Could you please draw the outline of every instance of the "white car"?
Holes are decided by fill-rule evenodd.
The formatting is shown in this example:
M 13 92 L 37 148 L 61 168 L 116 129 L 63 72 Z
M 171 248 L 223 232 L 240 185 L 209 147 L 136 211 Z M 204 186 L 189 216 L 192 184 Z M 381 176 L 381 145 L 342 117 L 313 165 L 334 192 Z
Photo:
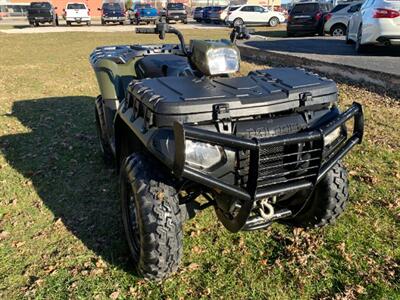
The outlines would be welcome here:
M 355 42 L 355 47 L 357 52 L 362 52 L 367 45 L 377 44 L 390 45 L 400 45 L 400 0 L 366 0 L 358 12 L 354 13 L 350 18 L 346 35 L 346 42 L 348 43 Z
M 334 7 L 329 13 L 325 15 L 324 24 L 324 29 L 325 33 L 329 33 L 333 36 L 343 36 L 346 34 L 347 28 L 348 23 L 351 16 L 361 8 L 362 2 L 344 2 L 346 3 L 341 3 Z
M 67 26 L 69 26 L 74 22 L 79 24 L 84 23 L 85 23 L 89 26 L 91 23 L 91 18 L 89 14 L 89 10 L 85 3 L 67 3 L 66 7 L 64 11 L 63 17 L 66 21 Z
M 228 14 L 225 20 L 226 24 L 233 26 L 237 26 L 242 24 L 257 25 L 268 25 L 274 27 L 281 23 L 285 22 L 285 17 L 282 13 L 270 10 L 261 6 L 255 5 L 242 5 L 240 6 L 234 6 L 229 8 Z

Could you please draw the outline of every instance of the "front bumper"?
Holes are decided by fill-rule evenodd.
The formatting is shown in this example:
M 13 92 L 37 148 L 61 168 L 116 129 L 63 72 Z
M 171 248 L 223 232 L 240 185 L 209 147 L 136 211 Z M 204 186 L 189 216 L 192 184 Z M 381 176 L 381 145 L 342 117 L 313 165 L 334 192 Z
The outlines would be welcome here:
M 347 111 L 339 115 L 333 120 L 315 129 L 298 133 L 266 138 L 258 138 L 248 139 L 230 135 L 218 133 L 176 123 L 174 125 L 175 147 L 174 173 L 178 176 L 185 178 L 244 201 L 237 216 L 232 220 L 223 224 L 230 230 L 234 232 L 238 231 L 244 226 L 253 206 L 254 201 L 280 194 L 293 191 L 313 188 L 339 160 L 343 158 L 354 146 L 362 141 L 364 124 L 362 106 L 355 102 Z M 200 171 L 188 165 L 185 160 L 185 143 L 186 139 L 212 144 L 244 151 L 249 151 L 250 155 L 249 161 L 248 180 L 244 187 L 229 184 Z M 282 146 L 288 147 L 311 143 L 320 146 L 308 150 L 313 156 L 314 164 L 301 176 L 294 177 L 285 181 L 271 181 L 267 184 L 261 184 L 265 176 L 261 174 L 260 164 L 266 164 L 265 155 L 270 148 Z M 354 118 L 353 134 L 340 144 L 332 155 L 324 158 L 324 137 Z M 273 178 L 276 174 L 266 176 Z M 298 152 L 284 155 L 294 155 Z

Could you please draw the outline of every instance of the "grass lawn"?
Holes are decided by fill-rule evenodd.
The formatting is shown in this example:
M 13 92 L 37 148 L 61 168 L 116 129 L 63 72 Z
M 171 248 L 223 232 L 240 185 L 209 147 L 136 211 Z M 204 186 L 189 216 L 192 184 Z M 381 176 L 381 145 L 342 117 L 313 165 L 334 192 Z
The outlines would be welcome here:
M 98 92 L 97 82 L 88 61 L 88 57 L 93 48 L 99 45 L 139 42 L 156 42 L 156 36 L 127 33 L 51 33 L 53 34 L 12 35 L 0 34 L 0 299 L 19 299 L 23 297 L 50 298 L 135 298 L 161 299 L 206 298 L 249 299 L 331 299 L 400 299 L 400 101 L 347 83 L 340 83 L 340 102 L 343 109 L 355 99 L 364 105 L 366 117 L 366 130 L 364 142 L 344 161 L 350 170 L 351 190 L 350 204 L 337 225 L 318 230 L 305 231 L 276 224 L 264 231 L 231 234 L 220 225 L 211 209 L 203 212 L 194 219 L 185 224 L 184 255 L 179 273 L 162 283 L 148 282 L 135 276 L 132 269 L 120 219 L 116 175 L 103 164 L 96 139 L 94 117 L 94 100 Z M 227 37 L 228 30 L 184 31 L 186 37 L 200 38 Z M 242 63 L 242 74 L 260 66 Z

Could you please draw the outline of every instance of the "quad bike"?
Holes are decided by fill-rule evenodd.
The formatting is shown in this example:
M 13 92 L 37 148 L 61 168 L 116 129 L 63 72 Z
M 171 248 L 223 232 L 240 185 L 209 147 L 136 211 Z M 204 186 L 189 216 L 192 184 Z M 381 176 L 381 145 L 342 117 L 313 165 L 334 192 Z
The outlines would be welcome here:
M 146 278 L 161 279 L 176 271 L 182 254 L 182 224 L 197 212 L 212 206 L 218 218 L 229 231 L 253 230 L 265 228 L 275 221 L 302 227 L 320 227 L 333 222 L 343 211 L 348 199 L 348 180 L 346 171 L 340 160 L 357 144 L 361 143 L 363 134 L 363 114 L 361 104 L 355 103 L 343 113 L 337 106 L 337 88 L 335 82 L 298 68 L 281 68 L 253 71 L 246 76 L 232 77 L 240 68 L 240 53 L 234 41 L 250 37 L 244 25 L 234 28 L 230 40 L 193 40 L 186 46 L 182 33 L 164 23 L 160 23 L 154 28 L 138 28 L 137 33 L 157 33 L 162 40 L 168 32 L 178 36 L 180 44 L 107 46 L 96 48 L 90 57 L 102 94 L 97 97 L 95 106 L 96 120 L 101 149 L 105 160 L 115 165 L 120 174 L 120 191 L 123 222 L 129 247 L 137 270 Z

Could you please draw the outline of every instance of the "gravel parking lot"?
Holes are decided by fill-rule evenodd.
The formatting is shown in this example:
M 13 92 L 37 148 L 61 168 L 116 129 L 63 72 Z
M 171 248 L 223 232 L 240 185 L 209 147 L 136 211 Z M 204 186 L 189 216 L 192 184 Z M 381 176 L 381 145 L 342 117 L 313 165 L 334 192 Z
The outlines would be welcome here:
M 60 19 L 60 26 L 54 27 L 49 24 L 40 25 L 39 27 L 30 27 L 25 19 L 19 20 L 4 20 L 0 22 L 0 32 L 9 34 L 22 33 L 22 34 L 29 33 L 41 33 L 64 32 L 132 32 L 138 26 L 134 25 L 130 25 L 126 21 L 125 25 L 113 24 L 107 24 L 106 26 L 102 26 L 100 20 L 92 20 L 92 25 L 90 26 L 73 24 L 72 26 L 67 26 L 64 20 Z M 200 24 L 189 20 L 189 24 L 177 23 L 172 25 L 179 29 L 220 29 L 225 27 L 211 24 Z M 145 25 L 140 25 L 140 27 L 146 27 Z M 148 25 L 148 28 L 155 25 Z
M 371 71 L 375 71 L 400 76 L 400 52 L 398 47 L 394 48 L 374 47 L 366 54 L 360 55 L 355 52 L 353 45 L 346 44 L 343 37 L 334 37 L 326 36 L 324 37 L 300 37 L 296 38 L 274 37 L 257 37 L 243 43 L 245 45 L 273 52 L 324 62 L 343 65 Z

